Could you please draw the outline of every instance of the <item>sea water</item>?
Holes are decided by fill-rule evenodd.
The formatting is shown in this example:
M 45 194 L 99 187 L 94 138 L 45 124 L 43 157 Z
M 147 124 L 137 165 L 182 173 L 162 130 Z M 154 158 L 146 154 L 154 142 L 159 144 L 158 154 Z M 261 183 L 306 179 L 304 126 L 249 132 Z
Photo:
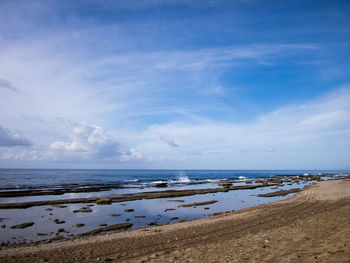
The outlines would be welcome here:
M 108 170 L 100 169 L 96 170 L 90 169 L 0 169 L 0 189 L 13 189 L 34 188 L 76 185 L 98 185 L 119 184 L 122 186 L 147 186 L 157 182 L 168 182 L 170 185 L 177 184 L 200 183 L 227 179 L 264 178 L 276 175 L 293 175 L 316 174 L 345 174 L 350 173 L 350 171 L 340 170 L 146 170 Z

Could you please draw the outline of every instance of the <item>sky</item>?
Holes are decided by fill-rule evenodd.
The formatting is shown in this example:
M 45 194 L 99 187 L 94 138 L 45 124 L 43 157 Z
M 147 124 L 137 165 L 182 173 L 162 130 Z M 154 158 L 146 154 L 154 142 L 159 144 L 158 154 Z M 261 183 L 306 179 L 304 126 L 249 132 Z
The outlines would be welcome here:
M 350 1 L 296 0 L 291 1 L 255 0 L 103 0 L 49 0 L 0 0 L 0 168 L 87 168 L 122 169 L 350 169 Z

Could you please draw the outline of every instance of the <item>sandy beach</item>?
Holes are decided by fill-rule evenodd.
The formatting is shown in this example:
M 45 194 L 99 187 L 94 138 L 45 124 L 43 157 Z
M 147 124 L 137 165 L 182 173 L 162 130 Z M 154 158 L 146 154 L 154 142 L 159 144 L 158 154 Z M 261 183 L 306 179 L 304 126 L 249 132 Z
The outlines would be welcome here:
M 3 248 L 0 252 L 0 262 L 7 262 L 123 262 L 350 262 L 350 180 L 331 180 L 317 183 L 293 197 L 283 201 L 249 208 L 235 212 L 223 214 L 181 223 L 145 228 L 117 233 L 87 237 L 55 243 L 13 248 Z

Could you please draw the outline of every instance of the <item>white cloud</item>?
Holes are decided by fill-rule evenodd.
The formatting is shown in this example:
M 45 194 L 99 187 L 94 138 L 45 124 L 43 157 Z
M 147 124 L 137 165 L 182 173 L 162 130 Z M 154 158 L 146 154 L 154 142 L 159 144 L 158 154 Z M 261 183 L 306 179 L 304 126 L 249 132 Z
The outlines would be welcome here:
M 73 161 L 82 162 L 91 160 L 95 162 L 104 160 L 116 162 L 123 161 L 128 161 L 142 159 L 142 153 L 137 149 L 126 150 L 124 146 L 100 127 L 80 122 L 77 122 L 61 118 L 55 118 L 53 121 L 45 122 L 48 128 L 46 131 L 56 138 L 59 136 L 60 140 L 56 140 L 45 146 L 34 145 L 28 149 L 16 150 L 9 149 L 1 155 L 0 159 L 7 160 L 42 161 Z M 26 141 L 17 134 L 12 133 L 12 137 L 17 140 L 11 144 L 18 143 L 15 145 L 23 145 Z M 0 142 L 2 142 L 1 137 L 3 129 L 0 126 Z
M 141 150 L 137 148 L 131 148 L 128 152 L 124 152 L 121 156 L 121 160 L 124 161 L 143 160 L 142 159 L 144 158 L 143 154 Z
M 112 158 L 121 155 L 120 145 L 118 141 L 113 140 L 111 136 L 106 133 L 101 127 L 94 126 L 63 119 L 56 119 L 57 129 L 61 131 L 67 138 L 66 140 L 62 141 L 56 141 L 52 143 L 49 147 L 51 151 L 62 154 L 66 157 L 70 157 L 79 155 L 82 159 L 95 158 Z
M 32 144 L 27 138 L 23 137 L 23 135 L 18 132 L 11 131 L 1 126 L 0 127 L 0 147 L 5 147 L 24 146 L 29 146 Z
M 350 88 L 344 88 L 331 93 L 325 96 L 306 103 L 289 105 L 275 110 L 247 123 L 234 123 L 209 120 L 199 120 L 195 123 L 174 122 L 161 125 L 152 125 L 139 136 L 144 140 L 139 144 L 146 156 L 163 156 L 166 160 L 168 165 L 180 164 L 189 168 L 196 168 L 198 164 L 185 161 L 185 157 L 199 161 L 201 167 L 208 168 L 220 167 L 230 169 L 254 169 L 275 169 L 330 168 L 326 165 L 333 162 L 334 168 L 346 167 L 346 159 L 350 157 L 350 99 Z M 167 134 L 168 138 L 175 137 L 181 141 L 181 152 L 175 152 L 162 144 L 157 139 L 160 134 Z M 341 157 L 333 152 L 342 152 Z
M 317 127 L 320 126 L 331 126 L 340 123 L 345 119 L 346 119 L 348 112 L 344 110 L 339 110 L 335 111 L 329 112 L 313 116 L 307 119 L 303 120 L 299 123 L 296 125 L 301 126 Z

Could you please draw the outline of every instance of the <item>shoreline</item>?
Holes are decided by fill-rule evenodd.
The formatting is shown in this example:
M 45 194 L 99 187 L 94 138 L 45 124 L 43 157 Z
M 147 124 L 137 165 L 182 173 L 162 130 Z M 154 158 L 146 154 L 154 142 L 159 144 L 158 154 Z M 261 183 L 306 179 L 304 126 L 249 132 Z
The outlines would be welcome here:
M 174 260 L 193 259 L 200 260 L 195 255 L 198 248 L 207 256 L 205 260 L 214 262 L 218 257 L 229 256 L 223 252 L 217 253 L 223 246 L 234 250 L 236 259 L 225 259 L 231 262 L 241 262 L 247 260 L 245 254 L 250 250 L 250 258 L 262 255 L 264 251 L 268 251 L 275 255 L 273 246 L 279 246 L 279 242 L 273 242 L 279 236 L 278 232 L 282 231 L 291 232 L 290 227 L 297 223 L 297 228 L 301 228 L 311 220 L 310 229 L 317 232 L 335 225 L 336 230 L 343 227 L 350 228 L 350 221 L 345 219 L 350 213 L 350 180 L 343 179 L 320 182 L 283 201 L 248 208 L 235 212 L 198 219 L 186 222 L 132 230 L 124 232 L 100 235 L 64 241 L 63 242 L 15 248 L 6 248 L 0 251 L 0 258 L 2 262 L 11 262 L 25 260 L 29 262 L 39 262 L 46 258 L 50 261 L 57 262 L 64 257 L 67 262 L 75 261 L 94 262 L 99 258 L 104 260 L 138 262 L 142 260 L 158 262 Z M 319 256 L 341 256 L 350 249 L 348 232 L 344 240 L 341 232 L 336 232 L 342 236 L 342 242 L 348 246 L 339 250 L 346 252 L 325 253 L 317 252 Z M 251 253 L 252 246 L 239 247 L 237 243 L 239 239 L 259 244 L 257 252 Z M 310 233 L 309 237 L 302 235 L 308 241 L 317 242 Z M 308 249 L 297 254 L 302 257 L 309 254 Z M 224 239 L 235 241 L 233 245 L 229 243 L 221 244 Z M 294 230 L 293 234 L 298 236 L 303 232 Z M 286 239 L 290 240 L 293 236 L 282 234 Z M 48 254 L 55 254 L 54 258 L 47 258 Z M 237 252 L 242 255 L 238 257 L 242 261 L 237 261 Z M 268 238 L 260 239 L 268 232 Z M 208 251 L 213 251 L 213 255 L 208 255 Z M 328 226 L 320 221 L 326 221 Z M 315 251 L 311 247 L 309 251 Z M 336 226 L 334 222 L 340 223 Z
M 113 195 L 108 191 L 102 196 L 92 196 L 88 198 L 76 198 L 73 194 L 70 199 L 60 199 L 52 200 L 50 195 L 47 200 L 33 201 L 31 196 L 25 197 L 19 204 L 17 199 L 7 199 L 12 203 L 0 203 L 1 218 L 0 241 L 2 247 L 10 247 L 62 241 L 84 236 L 118 232 L 126 229 L 130 230 L 159 225 L 173 224 L 177 222 L 190 221 L 195 219 L 209 217 L 254 206 L 283 200 L 300 191 L 305 187 L 317 181 L 326 180 L 334 180 L 334 177 L 322 177 L 318 175 L 288 175 L 282 176 L 263 179 L 243 180 L 239 182 L 227 180 L 205 184 L 199 189 L 185 187 L 181 189 L 174 189 L 170 187 L 166 190 L 148 191 L 125 194 Z

